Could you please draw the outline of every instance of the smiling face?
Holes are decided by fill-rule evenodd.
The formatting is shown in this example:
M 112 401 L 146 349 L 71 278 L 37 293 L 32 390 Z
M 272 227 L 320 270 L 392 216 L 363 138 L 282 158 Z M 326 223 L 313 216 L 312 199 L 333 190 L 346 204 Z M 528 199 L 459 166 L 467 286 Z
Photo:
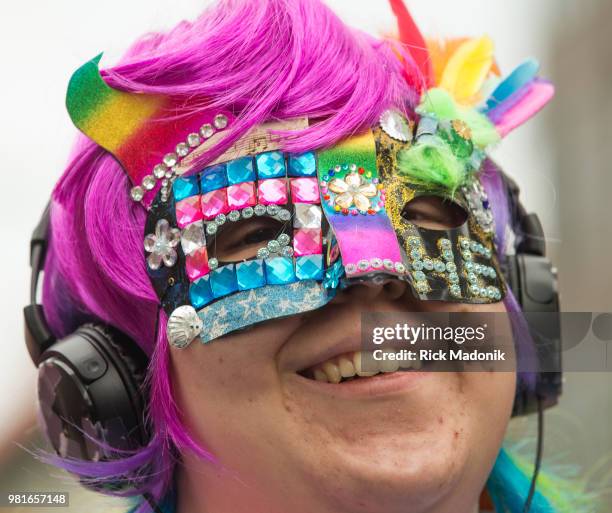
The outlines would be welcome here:
M 365 282 L 347 287 L 323 308 L 253 326 L 247 331 L 229 334 L 208 345 L 193 344 L 185 350 L 173 348 L 171 355 L 176 395 L 187 428 L 218 460 L 218 466 L 205 463 L 189 453 L 183 455 L 184 466 L 178 483 L 181 510 L 193 511 L 196 503 L 205 511 L 244 510 L 274 512 L 403 512 L 409 503 L 414 511 L 468 511 L 475 504 L 500 447 L 513 402 L 516 375 L 502 372 L 431 372 L 426 363 L 381 366 L 376 373 L 361 367 L 367 355 L 361 351 L 361 313 L 366 312 L 402 312 L 408 316 L 424 312 L 505 312 L 502 302 L 486 305 L 417 300 L 407 282 L 393 278 L 381 283 Z M 236 262 L 255 258 L 260 250 L 286 230 L 282 221 L 267 214 L 223 225 L 208 247 L 221 262 Z M 465 210 L 437 196 L 422 195 L 406 203 L 402 216 L 406 223 L 438 234 L 466 223 Z M 496 333 L 510 335 L 510 325 L 506 322 Z
M 376 368 L 362 364 L 372 359 L 361 347 L 361 313 L 366 312 L 466 312 L 505 312 L 501 300 L 504 290 L 495 256 L 486 198 L 476 177 L 457 194 L 439 193 L 397 175 L 396 155 L 410 147 L 379 128 L 347 140 L 324 152 L 288 156 L 277 150 L 235 159 L 174 181 L 172 202 L 154 202 L 146 230 L 168 218 L 181 229 L 176 265 L 149 270 L 168 314 L 188 300 L 194 310 L 188 327 L 199 330 L 202 344 L 191 344 L 174 312 L 169 320 L 169 334 L 175 394 L 187 429 L 219 460 L 215 466 L 185 452 L 179 482 L 179 511 L 224 511 L 309 512 L 404 512 L 407 504 L 422 512 L 468 511 L 475 504 L 497 454 L 511 411 L 515 387 L 515 374 L 496 372 L 433 372 L 423 361 L 407 364 L 382 363 Z M 510 337 L 510 326 L 506 320 L 496 333 Z M 178 345 L 171 337 L 182 333 Z
M 262 324 L 207 345 L 194 344 L 183 350 L 173 348 L 171 356 L 176 398 L 188 430 L 218 458 L 219 466 L 204 462 L 190 453 L 183 454 L 184 469 L 179 480 L 179 511 L 262 511 L 278 513 L 343 512 L 405 512 L 408 503 L 412 511 L 472 511 L 498 451 L 511 412 L 515 383 L 514 373 L 494 372 L 424 372 L 413 369 L 345 379 L 336 384 L 337 373 L 354 374 L 353 358 L 360 347 L 360 316 L 363 311 L 417 312 L 428 311 L 503 311 L 503 303 L 485 306 L 415 300 L 405 283 L 395 280 L 379 285 L 357 285 L 342 292 L 328 305 L 312 312 Z M 314 379 L 312 369 L 322 369 L 326 376 Z
M 366 41 L 315 5 L 309 10 L 255 18 L 272 25 L 248 24 L 252 31 L 237 31 L 236 51 L 219 52 L 219 31 L 200 30 L 195 40 L 173 30 L 159 49 L 164 70 L 140 76 L 137 55 L 124 79 L 146 80 L 135 94 L 110 88 L 97 70 L 100 56 L 79 69 L 71 79 L 66 102 L 75 126 L 118 159 L 132 183 L 131 198 L 148 209 L 144 246 L 148 273 L 168 321 L 175 398 L 191 433 L 219 459 L 213 466 L 185 451 L 178 481 L 181 513 L 264 512 L 415 511 L 463 513 L 473 506 L 498 449 L 510 411 L 515 381 L 514 374 L 398 371 L 391 365 L 370 376 L 360 368 L 360 314 L 365 311 L 503 311 L 504 286 L 494 249 L 492 218 L 477 175 L 485 149 L 525 121 L 550 99 L 553 87 L 538 78 L 533 61 L 519 67 L 508 80 L 498 81 L 489 38 L 465 40 L 450 52 L 430 52 L 416 27 L 401 33 L 421 72 L 385 43 Z M 276 121 L 275 133 L 290 134 L 291 148 L 307 139 L 327 150 L 299 155 L 282 153 L 283 141 L 270 137 L 268 123 L 236 136 L 263 116 L 272 118 L 298 112 L 313 117 L 312 129 L 302 140 L 309 119 Z M 381 105 L 414 106 L 411 121 L 392 111 L 382 113 L 379 126 L 330 148 L 339 138 L 361 132 L 363 121 L 378 118 Z M 217 154 L 226 135 L 233 142 L 230 149 L 204 170 L 198 161 Z M 232 18 L 214 10 L 195 25 L 227 19 L 224 27 L 235 33 Z M 401 26 L 415 26 L 407 12 L 397 13 Z M 210 101 L 233 111 L 201 110 Z M 429 201 L 430 184 L 447 189 Z M 236 22 L 254 17 L 236 7 Z M 329 85 L 329 66 L 335 67 L 336 88 Z M 316 44 L 295 45 L 295 33 Z M 308 79 L 292 82 L 283 69 Z M 192 59 L 188 56 L 209 55 L 220 59 Z M 273 44 L 259 44 L 267 33 Z M 286 45 L 276 44 L 284 33 Z

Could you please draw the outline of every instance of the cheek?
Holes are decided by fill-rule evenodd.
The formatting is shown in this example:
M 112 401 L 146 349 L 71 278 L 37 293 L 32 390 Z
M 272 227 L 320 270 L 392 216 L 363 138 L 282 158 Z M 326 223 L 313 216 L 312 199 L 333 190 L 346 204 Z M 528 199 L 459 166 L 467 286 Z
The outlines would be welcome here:
M 500 348 L 505 353 L 508 364 L 499 364 L 496 371 L 480 372 L 468 372 L 463 374 L 466 394 L 470 401 L 470 407 L 475 419 L 475 429 L 483 441 L 487 441 L 494 446 L 499 447 L 511 415 L 516 389 L 516 374 L 514 370 L 516 357 L 511 325 L 505 313 L 506 309 L 503 302 L 481 307 L 482 311 L 494 313 L 493 320 L 495 325 L 490 335 L 492 344 L 490 351 L 494 347 Z
M 283 424 L 285 411 L 280 388 L 275 356 L 282 344 L 299 323 L 299 318 L 295 317 L 259 326 L 242 333 L 231 335 L 204 345 L 192 344 L 184 350 L 171 350 L 173 394 L 182 414 L 181 422 L 198 442 L 217 457 L 231 464 L 230 460 L 245 461 L 239 455 L 251 450 L 254 459 L 258 451 L 265 452 L 265 447 L 273 426 Z
M 516 375 L 512 372 L 481 372 L 468 374 L 464 384 L 465 391 L 468 402 L 469 415 L 472 417 L 470 422 L 471 430 L 469 434 L 470 457 L 474 468 L 484 469 L 488 472 L 501 446 L 511 415 L 515 393 L 516 381 Z
M 506 428 L 511 412 L 514 398 L 516 382 L 516 375 L 512 372 L 495 372 L 476 372 L 466 373 L 463 382 L 463 387 L 469 411 L 474 418 L 473 424 L 480 433 L 479 436 L 491 430 L 498 434 Z

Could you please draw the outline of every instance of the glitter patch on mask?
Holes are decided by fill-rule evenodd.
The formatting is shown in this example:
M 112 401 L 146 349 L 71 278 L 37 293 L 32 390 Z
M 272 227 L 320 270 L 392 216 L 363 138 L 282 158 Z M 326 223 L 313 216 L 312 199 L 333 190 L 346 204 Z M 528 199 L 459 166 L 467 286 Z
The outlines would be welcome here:
M 203 309 L 198 314 L 206 328 L 200 335 L 201 342 L 206 343 L 232 332 L 267 320 L 298 314 L 317 309 L 327 304 L 334 296 L 335 292 L 324 288 L 321 283 L 314 281 L 298 281 L 288 285 L 278 286 L 270 285 L 246 291 L 242 291 L 217 301 Z

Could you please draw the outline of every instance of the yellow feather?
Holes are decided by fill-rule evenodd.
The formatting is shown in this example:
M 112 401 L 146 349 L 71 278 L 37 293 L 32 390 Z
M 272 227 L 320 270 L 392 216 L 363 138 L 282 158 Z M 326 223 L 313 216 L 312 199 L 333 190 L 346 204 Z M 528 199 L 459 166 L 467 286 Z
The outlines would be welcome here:
M 480 99 L 478 94 L 490 72 L 493 64 L 493 52 L 494 48 L 493 41 L 487 36 L 479 38 L 467 40 L 458 47 L 448 61 L 441 76 L 440 87 L 448 91 L 459 104 L 470 105 L 477 103 Z

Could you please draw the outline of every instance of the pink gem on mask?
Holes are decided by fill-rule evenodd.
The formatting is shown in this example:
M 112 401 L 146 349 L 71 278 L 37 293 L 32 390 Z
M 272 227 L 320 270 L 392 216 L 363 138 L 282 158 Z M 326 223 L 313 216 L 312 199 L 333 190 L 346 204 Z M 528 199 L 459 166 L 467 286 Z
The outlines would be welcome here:
M 183 228 L 192 223 L 203 219 L 203 214 L 200 205 L 200 196 L 192 196 L 176 203 L 176 211 L 177 223 L 180 228 Z
M 290 183 L 292 198 L 294 203 L 320 203 L 319 186 L 316 178 L 293 178 Z
M 186 271 L 190 281 L 192 282 L 208 274 L 210 270 L 209 267 L 206 246 L 198 249 L 191 254 L 186 256 Z
M 240 209 L 250 206 L 256 205 L 257 201 L 254 182 L 243 182 L 243 183 L 232 185 L 227 188 L 227 197 L 228 205 L 231 210 Z
M 258 183 L 258 193 L 259 203 L 266 205 L 277 205 L 286 204 L 288 200 L 287 186 L 286 181 L 283 177 L 278 179 L 270 179 L 260 180 Z
M 223 188 L 206 193 L 201 196 L 201 207 L 204 220 L 211 220 L 221 213 L 225 214 L 230 210 L 227 201 L 227 188 Z
M 329 255 L 329 263 L 332 263 L 336 261 L 340 253 L 338 243 L 331 248 Z
M 322 233 L 320 229 L 307 229 L 298 229 L 294 230 L 294 236 L 293 240 L 294 254 L 297 256 L 301 256 L 315 254 L 322 254 Z

